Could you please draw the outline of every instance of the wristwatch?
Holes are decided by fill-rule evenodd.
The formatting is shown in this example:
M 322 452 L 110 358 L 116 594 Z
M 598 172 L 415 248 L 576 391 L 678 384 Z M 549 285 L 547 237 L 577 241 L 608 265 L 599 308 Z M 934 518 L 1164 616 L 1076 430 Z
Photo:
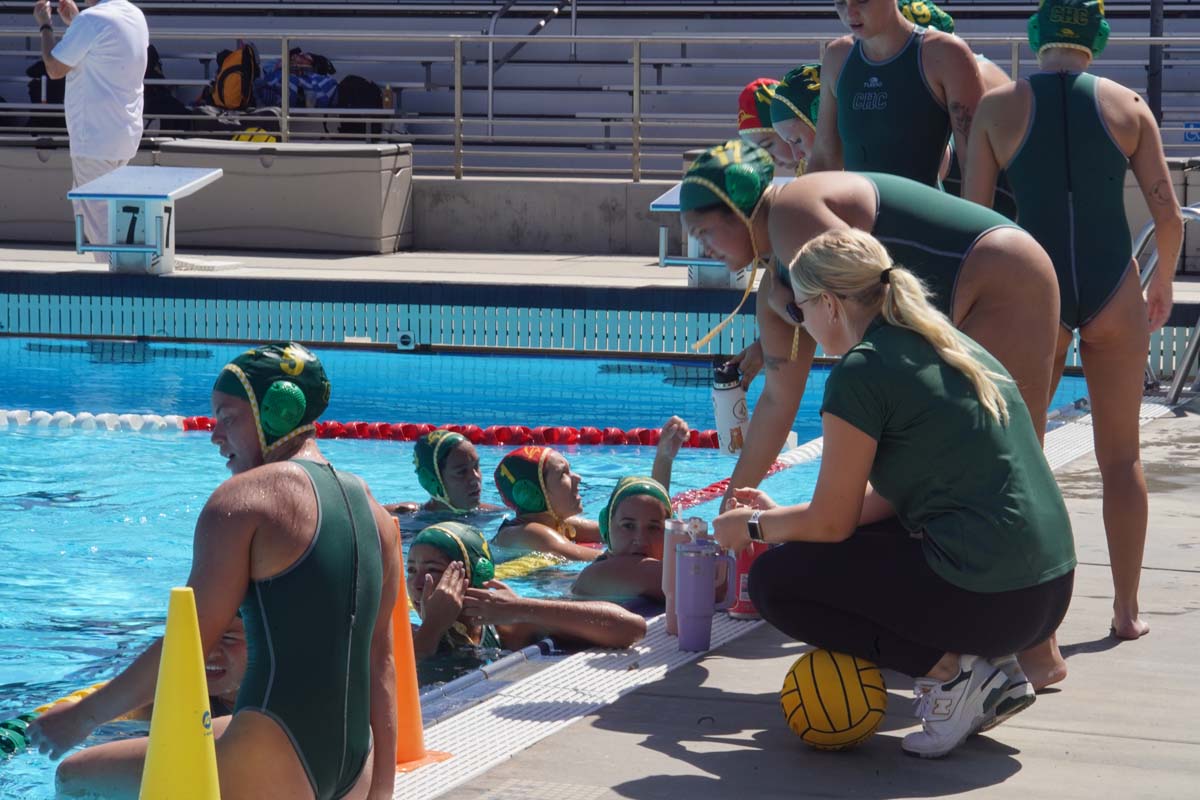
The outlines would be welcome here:
M 760 509 L 753 512 L 747 521 L 747 526 L 750 539 L 759 542 L 764 541 L 763 536 L 763 532 L 760 525 L 759 519 L 764 510 Z
M 52 24 L 48 23 L 44 23 L 39 27 L 39 32 L 48 30 L 53 32 L 54 28 Z

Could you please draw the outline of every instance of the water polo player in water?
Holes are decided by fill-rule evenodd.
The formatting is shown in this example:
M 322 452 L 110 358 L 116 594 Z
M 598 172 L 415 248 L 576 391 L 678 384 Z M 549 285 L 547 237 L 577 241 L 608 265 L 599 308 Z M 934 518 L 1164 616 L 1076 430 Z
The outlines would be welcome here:
M 645 635 L 645 619 L 612 603 L 600 601 L 579 602 L 522 597 L 503 583 L 493 579 L 495 571 L 489 546 L 479 531 L 461 522 L 447 521 L 424 528 L 413 540 L 407 557 L 406 584 L 409 598 L 422 621 L 414 631 L 414 647 L 418 660 L 471 647 L 517 650 L 548 636 L 558 643 L 619 648 L 631 646 Z
M 431 497 L 424 504 L 410 503 L 390 504 L 384 507 L 391 513 L 406 513 L 427 512 L 431 514 L 461 515 L 476 512 L 489 513 L 503 511 L 502 507 L 481 502 L 482 480 L 479 455 L 474 445 L 460 433 L 439 429 L 423 435 L 414 442 L 413 465 L 420 485 Z

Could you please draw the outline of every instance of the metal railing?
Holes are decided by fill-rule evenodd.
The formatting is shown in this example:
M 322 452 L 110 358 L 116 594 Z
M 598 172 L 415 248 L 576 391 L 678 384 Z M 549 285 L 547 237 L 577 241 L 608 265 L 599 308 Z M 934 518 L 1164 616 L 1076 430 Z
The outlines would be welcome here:
M 1183 358 L 1176 361 L 1171 385 L 1167 392 L 1166 401 L 1170 406 L 1178 402 L 1188 375 L 1200 356 L 1200 319 L 1196 325 L 1193 330 Z M 1155 223 L 1151 219 L 1133 240 L 1133 259 L 1140 261 L 1153 237 L 1156 227 Z M 1148 258 L 1139 279 L 1144 293 L 1159 266 L 1159 255 L 1156 249 Z M 1200 220 L 1200 204 L 1180 208 L 1185 228 L 1188 223 Z M 1147 389 L 1157 388 L 1160 383 L 1148 363 L 1145 373 L 1144 382 Z
M 640 179 L 677 177 L 682 150 L 703 146 L 731 134 L 733 113 L 661 110 L 661 100 L 686 94 L 729 97 L 729 109 L 742 85 L 734 81 L 709 86 L 690 80 L 675 86 L 663 84 L 663 68 L 745 70 L 748 75 L 764 64 L 782 73 L 789 58 L 794 63 L 819 56 L 830 36 L 621 36 L 397 34 L 296 29 L 252 35 L 263 51 L 280 53 L 283 86 L 289 86 L 289 50 L 300 42 L 340 43 L 346 45 L 449 48 L 452 56 L 429 56 L 438 63 L 425 66 L 427 77 L 449 60 L 450 74 L 446 85 L 429 77 L 418 84 L 395 84 L 402 91 L 449 91 L 453 93 L 451 114 L 405 114 L 400 107 L 381 116 L 379 110 L 292 109 L 287 91 L 281 91 L 280 115 L 242 114 L 240 121 L 278 123 L 280 141 L 312 139 L 359 140 L 363 135 L 328 132 L 329 123 L 350 122 L 387 126 L 374 139 L 421 144 L 416 155 L 431 162 L 419 166 L 426 172 L 496 174 L 589 175 Z M 610 70 L 628 69 L 629 84 L 496 87 L 494 80 L 494 46 L 528 44 L 536 41 L 540 45 L 566 45 L 622 54 L 620 60 L 556 62 L 574 71 L 595 66 Z M 496 114 L 496 98 L 524 92 L 594 93 L 596 97 L 629 96 L 628 111 L 555 110 L 545 113 Z M 1007 51 L 1007 67 L 1014 78 L 1036 63 L 1023 36 L 964 37 L 973 47 Z M 1122 48 L 1156 45 L 1166 48 L 1200 48 L 1200 36 L 1158 38 L 1142 36 L 1110 38 L 1109 55 Z M 233 35 L 227 30 L 155 30 L 152 36 L 161 49 L 169 41 L 228 43 Z M 463 95 L 485 91 L 486 114 L 468 114 Z M 27 50 L 37 45 L 29 30 L 0 30 L 0 39 L 23 39 Z M 1200 57 L 1186 52 L 1167 64 L 1200 69 Z M 464 84 L 468 71 L 487 70 L 486 88 Z M 1109 60 L 1098 61 L 1098 72 L 1108 63 L 1118 68 L 1149 63 L 1144 59 Z M 16 117 L 29 106 L 0 104 L 0 116 Z M 1182 123 L 1164 125 L 1161 132 L 1171 139 L 1185 131 Z M 44 105 L 35 116 L 62 116 L 61 106 Z M 9 128 L 8 132 L 46 134 L 53 128 Z M 188 135 L 185 131 L 163 127 L 146 135 Z M 193 117 L 159 114 L 160 125 Z M 733 47 L 737 58 L 722 58 L 711 53 Z M 658 80 L 645 82 L 643 73 L 653 67 Z M 1188 146 L 1167 142 L 1168 153 Z M 762 54 L 753 58 L 741 57 L 749 50 Z M 671 51 L 667 58 L 647 55 Z M 509 64 L 555 62 L 513 61 Z M 502 158 L 502 167 L 488 163 Z

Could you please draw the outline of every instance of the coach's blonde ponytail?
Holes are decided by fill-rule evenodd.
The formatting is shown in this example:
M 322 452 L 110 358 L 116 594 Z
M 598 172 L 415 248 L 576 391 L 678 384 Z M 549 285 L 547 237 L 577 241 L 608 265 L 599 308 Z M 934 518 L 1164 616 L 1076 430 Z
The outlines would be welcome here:
M 907 269 L 894 265 L 884 246 L 870 234 L 852 228 L 827 232 L 809 241 L 799 252 L 789 269 L 796 298 L 812 297 L 823 292 L 855 301 L 867 307 L 877 307 L 888 324 L 912 330 L 927 340 L 946 363 L 963 373 L 973 385 L 982 405 L 995 420 L 1008 423 L 1008 408 L 996 382 L 1011 380 L 1006 376 L 990 370 L 975 358 L 963 344 L 950 320 L 930 303 L 928 293 L 921 281 Z

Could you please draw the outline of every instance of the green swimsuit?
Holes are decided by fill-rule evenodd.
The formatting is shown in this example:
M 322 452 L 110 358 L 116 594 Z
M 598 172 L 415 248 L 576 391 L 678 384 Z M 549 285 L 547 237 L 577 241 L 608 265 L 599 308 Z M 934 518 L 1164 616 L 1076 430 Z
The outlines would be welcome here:
M 941 161 L 950 137 L 951 125 L 948 112 L 934 96 L 926 80 L 921 59 L 921 51 L 926 29 L 917 26 L 903 49 L 892 58 L 881 62 L 870 62 L 863 53 L 861 42 L 856 41 L 839 75 L 837 86 L 838 128 L 843 147 L 844 168 L 849 171 L 872 171 L 904 176 L 933 187 L 937 187 Z
M 248 649 L 248 665 L 237 699 L 236 711 L 253 710 L 273 718 L 289 736 L 318 800 L 343 797 L 359 779 L 370 748 L 370 663 L 371 643 L 382 591 L 381 541 L 362 481 L 346 473 L 336 473 L 330 465 L 296 460 L 310 477 L 318 502 L 318 530 L 307 550 L 296 562 L 274 577 L 252 582 L 242 606 Z
M 1019 221 L 1047 251 L 1053 262 L 1060 288 L 1061 324 L 1069 329 L 1081 328 L 1096 316 L 1117 291 L 1131 265 L 1132 247 L 1124 205 L 1124 183 L 1128 160 L 1113 139 L 1098 109 L 1097 78 L 1085 73 L 1045 73 L 1029 76 L 1034 101 L 1025 138 L 1007 169 L 1017 199 Z
M 952 318 L 955 285 L 960 269 L 980 239 L 997 228 L 1018 226 L 995 211 L 905 178 L 879 173 L 858 173 L 871 181 L 876 191 L 876 213 L 871 233 L 883 243 L 897 265 L 905 267 L 920 278 L 932 295 L 931 300 L 938 310 Z M 775 264 L 777 278 L 786 286 L 791 286 L 787 268 L 776 259 Z

